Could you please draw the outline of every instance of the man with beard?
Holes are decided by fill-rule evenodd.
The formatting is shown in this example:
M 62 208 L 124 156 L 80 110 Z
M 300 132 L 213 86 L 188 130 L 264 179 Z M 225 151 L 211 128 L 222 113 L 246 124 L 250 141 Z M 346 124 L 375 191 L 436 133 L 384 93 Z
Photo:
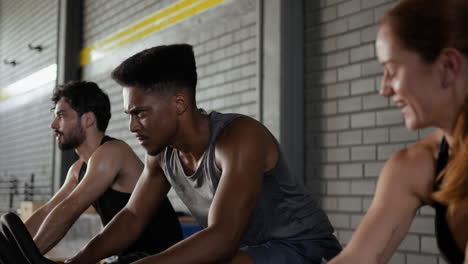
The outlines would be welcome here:
M 54 131 L 59 147 L 63 150 L 74 149 L 80 158 L 70 168 L 64 184 L 52 199 L 34 213 L 25 223 L 28 230 L 41 254 L 46 253 L 60 241 L 78 218 L 92 204 L 100 216 L 103 225 L 107 225 L 116 214 L 126 205 L 143 169 L 143 164 L 132 150 L 125 142 L 106 136 L 105 132 L 111 116 L 109 98 L 94 82 L 78 82 L 74 81 L 55 88 L 52 99 L 55 105 L 54 109 L 55 117 L 50 126 Z M 145 231 L 139 237 L 135 237 L 132 242 L 116 251 L 117 259 L 115 263 L 129 263 L 143 257 L 163 251 L 177 242 L 182 238 L 181 228 L 176 215 L 168 199 L 164 196 L 162 205 L 155 213 L 151 214 L 151 219 Z M 9 217 L 3 217 L 2 221 L 8 225 Z
M 164 251 L 136 262 L 140 264 L 148 263 L 181 264 L 203 263 L 288 264 L 320 263 L 336 255 L 342 249 L 333 234 L 333 229 L 326 215 L 313 201 L 305 188 L 289 170 L 277 141 L 264 126 L 252 118 L 238 114 L 207 113 L 199 109 L 195 102 L 195 90 L 197 79 L 195 60 L 192 47 L 186 44 L 159 46 L 145 50 L 127 59 L 113 71 L 112 76 L 123 88 L 124 108 L 130 119 L 129 128 L 147 151 L 145 168 L 129 203 L 102 232 L 92 239 L 69 263 L 92 263 L 116 252 L 119 248 L 128 245 L 141 231 L 147 223 L 151 212 L 148 208 L 158 208 L 171 185 L 204 229 Z

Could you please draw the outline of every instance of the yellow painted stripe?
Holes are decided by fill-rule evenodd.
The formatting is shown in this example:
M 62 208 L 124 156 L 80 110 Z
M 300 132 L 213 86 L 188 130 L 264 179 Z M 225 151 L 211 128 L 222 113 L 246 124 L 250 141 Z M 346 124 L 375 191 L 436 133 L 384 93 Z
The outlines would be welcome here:
M 185 10 L 177 15 L 169 18 L 161 23 L 148 28 L 136 34 L 109 47 L 103 49 L 102 51 L 107 52 L 125 45 L 138 40 L 152 33 L 160 30 L 178 22 L 182 20 L 192 16 L 205 10 L 224 1 L 225 0 L 211 0 L 207 1 L 200 5 L 192 7 L 192 8 Z
M 203 11 L 221 3 L 227 0 L 182 0 L 157 12 L 149 17 L 142 20 L 122 30 L 83 49 L 80 53 L 80 65 L 82 66 L 90 63 L 93 59 L 93 55 L 98 53 L 102 55 L 110 51 L 136 41 L 148 35 L 161 30 L 174 24 L 197 14 Z
M 4 92 L 2 91 L 0 91 L 0 101 L 2 101 L 8 99 L 10 96 Z
M 109 43 L 117 40 L 130 34 L 135 31 L 169 15 L 174 12 L 183 8 L 188 5 L 190 5 L 201 0 L 182 0 L 157 12 L 149 17 L 142 20 L 124 29 L 109 37 L 99 41 L 83 49 L 83 52 L 88 52 L 93 49 L 97 48 Z

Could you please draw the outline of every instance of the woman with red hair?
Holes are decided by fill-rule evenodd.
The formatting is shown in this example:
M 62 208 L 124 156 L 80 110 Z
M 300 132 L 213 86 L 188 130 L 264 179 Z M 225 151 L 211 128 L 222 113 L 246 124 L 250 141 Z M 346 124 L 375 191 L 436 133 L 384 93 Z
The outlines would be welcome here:
M 437 243 L 442 254 L 450 264 L 468 263 L 466 256 L 468 235 L 468 63 L 468 0 L 402 0 L 381 19 L 376 42 L 377 57 L 384 70 L 380 94 L 391 99 L 396 106 L 400 108 L 407 128 L 412 130 L 430 127 L 438 128 L 434 133 L 412 145 L 394 154 L 387 162 L 380 175 L 372 204 L 347 246 L 330 264 L 374 263 L 387 263 L 406 234 L 417 211 L 422 205 L 431 205 L 436 210 L 435 225 Z

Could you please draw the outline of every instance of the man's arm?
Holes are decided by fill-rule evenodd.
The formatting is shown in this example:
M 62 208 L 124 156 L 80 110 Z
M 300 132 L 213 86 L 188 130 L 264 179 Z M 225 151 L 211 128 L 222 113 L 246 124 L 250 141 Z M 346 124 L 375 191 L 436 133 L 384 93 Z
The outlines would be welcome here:
M 430 195 L 432 191 L 432 185 L 435 172 L 432 153 L 427 148 L 420 146 L 412 146 L 395 154 L 386 164 L 380 174 L 374 198 L 368 211 L 352 237 L 350 242 L 340 254 L 330 262 L 330 264 L 387 263 L 406 234 L 418 208 L 424 204 L 430 202 Z
M 70 194 L 53 209 L 45 219 L 34 238 L 35 243 L 42 254 L 46 253 L 62 239 L 73 224 L 85 210 L 111 186 L 121 167 L 126 156 L 122 151 L 121 142 L 109 142 L 96 150 L 89 159 L 86 173 L 83 179 Z
M 467 243 L 465 251 L 465 255 L 464 264 L 468 264 L 468 243 Z
M 155 157 L 147 156 L 145 167 L 127 205 L 111 220 L 101 232 L 97 235 L 74 257 L 66 261 L 66 263 L 82 264 L 94 263 L 106 257 L 120 253 L 133 243 L 139 236 L 165 196 L 170 189 L 170 185 L 164 175 L 162 170 L 159 165 L 159 156 Z
M 44 220 L 51 211 L 62 201 L 69 195 L 78 184 L 77 176 L 77 172 L 81 164 L 81 161 L 77 161 L 72 165 L 68 171 L 66 179 L 64 183 L 57 193 L 45 204 L 35 211 L 25 222 L 27 228 L 32 237 L 34 237 L 39 229 Z
M 141 264 L 148 263 L 181 264 L 190 263 L 224 263 L 230 260 L 238 254 L 238 247 L 255 206 L 262 186 L 263 173 L 274 165 L 266 164 L 272 148 L 277 150 L 273 138 L 265 128 L 255 121 L 243 118 L 235 121 L 227 127 L 219 137 L 216 147 L 215 154 L 218 166 L 223 172 L 209 212 L 208 227 L 173 246 L 162 253 L 143 259 L 135 263 Z M 276 158 L 279 153 L 272 153 Z

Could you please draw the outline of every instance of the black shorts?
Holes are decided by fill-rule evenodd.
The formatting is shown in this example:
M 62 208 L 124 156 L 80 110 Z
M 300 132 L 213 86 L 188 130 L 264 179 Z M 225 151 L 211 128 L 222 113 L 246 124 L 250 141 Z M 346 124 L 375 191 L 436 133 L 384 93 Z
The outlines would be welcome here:
M 247 254 L 251 258 L 255 264 L 322 264 L 334 257 L 341 251 L 341 247 L 337 241 L 335 242 L 333 238 L 329 243 L 324 243 L 324 241 L 310 240 L 273 240 L 257 245 L 244 247 L 240 249 Z

